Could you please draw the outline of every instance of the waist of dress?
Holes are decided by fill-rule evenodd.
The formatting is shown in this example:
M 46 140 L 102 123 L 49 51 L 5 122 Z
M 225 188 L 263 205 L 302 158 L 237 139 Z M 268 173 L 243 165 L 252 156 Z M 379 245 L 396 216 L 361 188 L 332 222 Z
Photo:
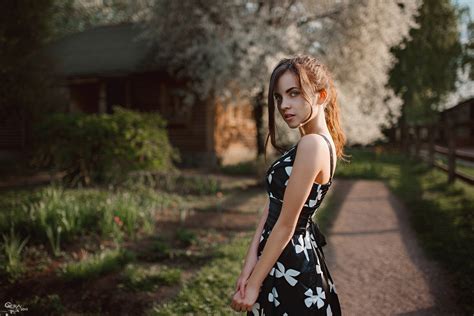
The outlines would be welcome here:
M 295 228 L 294 234 L 304 234 L 309 227 L 313 233 L 316 243 L 319 247 L 323 247 L 326 243 L 326 239 L 324 235 L 320 230 L 317 224 L 312 220 L 312 216 L 316 210 L 314 208 L 303 206 Z M 264 226 L 268 229 L 272 229 L 277 221 L 279 217 L 281 210 L 283 202 L 277 199 L 270 197 L 269 212 Z

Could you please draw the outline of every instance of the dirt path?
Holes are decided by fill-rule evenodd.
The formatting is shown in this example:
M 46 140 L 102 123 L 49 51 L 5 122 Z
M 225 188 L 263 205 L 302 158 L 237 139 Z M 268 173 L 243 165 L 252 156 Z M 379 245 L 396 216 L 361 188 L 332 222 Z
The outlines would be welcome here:
M 350 180 L 338 180 L 333 189 L 335 194 L 343 200 L 335 220 L 329 232 L 328 245 L 324 248 L 328 265 L 336 284 L 336 289 L 339 294 L 343 315 L 460 315 L 454 308 L 453 284 L 446 273 L 423 253 L 408 220 L 408 213 L 403 205 L 389 190 L 382 181 Z

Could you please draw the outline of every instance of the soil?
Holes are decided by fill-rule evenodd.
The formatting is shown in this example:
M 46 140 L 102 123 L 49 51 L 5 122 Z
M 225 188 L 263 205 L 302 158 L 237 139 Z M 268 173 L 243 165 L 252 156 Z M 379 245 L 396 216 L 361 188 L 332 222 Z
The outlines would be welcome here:
M 340 200 L 340 207 L 327 234 L 327 244 L 324 248 L 325 257 L 338 293 L 344 315 L 461 315 L 455 306 L 454 285 L 448 273 L 423 252 L 409 223 L 407 208 L 393 195 L 382 181 L 354 180 L 336 180 L 331 190 L 335 198 Z M 167 301 L 179 293 L 182 285 L 162 286 L 155 292 L 131 292 L 116 287 L 120 280 L 118 271 L 86 282 L 65 282 L 50 272 L 36 275 L 12 285 L 0 285 L 0 297 L 13 302 L 36 295 L 59 294 L 68 315 L 99 312 L 103 315 L 141 315 L 153 304 Z M 264 204 L 266 197 L 262 188 L 255 185 L 226 196 L 216 209 L 202 204 L 180 217 L 172 210 L 162 212 L 157 218 L 156 233 L 171 241 L 177 229 L 184 227 L 196 233 L 201 243 L 185 247 L 172 242 L 173 249 L 200 252 L 200 245 L 226 242 L 232 233 L 247 230 L 253 230 L 258 221 L 259 210 Z M 179 256 L 172 259 L 164 259 L 159 262 L 183 268 L 183 281 L 189 280 L 206 262 L 206 258 L 192 262 Z M 153 236 L 136 242 L 127 242 L 126 247 L 141 255 L 138 260 L 146 264 Z
M 152 305 L 165 302 L 178 294 L 183 284 L 193 277 L 198 270 L 208 262 L 211 257 L 207 257 L 210 245 L 226 243 L 234 233 L 249 230 L 254 230 L 258 220 L 258 209 L 264 205 L 265 197 L 262 190 L 251 180 L 246 181 L 251 184 L 245 189 L 236 188 L 225 194 L 217 210 L 211 206 L 216 205 L 213 197 L 203 197 L 196 208 L 190 208 L 184 216 L 180 216 L 176 210 L 165 210 L 159 213 L 156 218 L 156 232 L 151 236 L 134 242 L 129 240 L 123 244 L 125 248 L 131 250 L 137 254 L 137 264 L 159 263 L 182 269 L 181 285 L 162 285 L 155 291 L 146 292 L 132 291 L 116 287 L 121 282 L 120 271 L 107 273 L 106 275 L 86 281 L 74 281 L 66 282 L 57 276 L 55 272 L 64 259 L 60 260 L 49 260 L 45 268 L 37 272 L 32 269 L 28 272 L 27 277 L 13 284 L 0 284 L 0 296 L 5 302 L 10 301 L 14 304 L 38 296 L 43 299 L 49 294 L 58 294 L 67 315 L 74 315 L 86 313 L 98 313 L 102 315 L 143 315 Z M 170 257 L 157 257 L 153 250 L 152 245 L 158 236 L 167 244 L 174 255 Z M 185 229 L 196 234 L 198 242 L 190 245 L 184 245 L 175 238 L 178 229 Z M 77 245 L 72 245 L 64 250 L 70 255 L 76 252 L 81 257 L 83 249 Z M 206 198 L 208 204 L 204 207 Z M 92 243 L 96 240 L 91 237 Z M 28 308 L 27 304 L 21 306 Z M 255 203 L 261 204 L 256 207 Z M 239 204 L 234 203 L 239 200 Z

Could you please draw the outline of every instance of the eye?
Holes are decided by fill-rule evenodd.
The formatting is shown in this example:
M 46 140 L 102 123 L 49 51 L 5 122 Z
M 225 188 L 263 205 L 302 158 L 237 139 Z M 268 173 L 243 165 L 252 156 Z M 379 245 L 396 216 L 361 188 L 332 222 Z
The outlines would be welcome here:
M 296 91 L 291 91 L 290 94 L 290 96 L 297 96 L 299 93 Z

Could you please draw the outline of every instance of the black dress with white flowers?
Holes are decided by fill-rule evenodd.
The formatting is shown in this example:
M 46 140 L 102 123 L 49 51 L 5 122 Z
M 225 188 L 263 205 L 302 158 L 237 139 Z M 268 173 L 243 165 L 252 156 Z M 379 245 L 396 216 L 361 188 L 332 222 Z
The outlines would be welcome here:
M 258 298 L 251 311 L 247 312 L 247 315 L 285 315 L 290 316 L 313 315 L 341 315 L 341 310 L 335 284 L 326 265 L 322 248 L 326 243 L 324 235 L 320 232 L 316 223 L 312 221 L 312 216 L 318 208 L 332 183 L 333 157 L 330 141 L 322 134 L 330 148 L 331 169 L 330 180 L 325 184 L 314 183 L 309 195 L 300 214 L 295 232 L 262 284 Z M 269 214 L 261 235 L 258 251 L 258 258 L 260 258 L 273 226 L 278 218 L 280 212 L 284 194 L 296 154 L 297 143 L 277 159 L 266 172 L 266 187 L 270 200 Z

